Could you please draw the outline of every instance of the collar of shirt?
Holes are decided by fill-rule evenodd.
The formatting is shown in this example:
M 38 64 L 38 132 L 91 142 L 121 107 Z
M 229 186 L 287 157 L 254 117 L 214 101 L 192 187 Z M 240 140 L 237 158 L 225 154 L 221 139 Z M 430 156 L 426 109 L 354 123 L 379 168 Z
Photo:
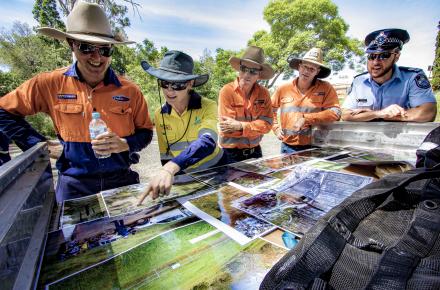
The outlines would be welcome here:
M 113 84 L 118 87 L 121 87 L 122 85 L 119 80 L 116 74 L 111 67 L 109 67 L 105 75 L 104 80 L 104 85 L 106 86 L 110 84 Z M 64 74 L 64 75 L 75 78 L 82 82 L 84 82 L 84 80 L 80 74 L 79 73 L 77 66 L 77 61 L 71 65 Z
M 234 91 L 238 93 L 241 92 L 242 92 L 239 86 L 239 79 L 238 76 L 234 82 L 233 87 Z M 251 99 L 252 97 L 252 96 L 256 95 L 255 92 L 257 92 L 259 89 L 259 85 L 257 81 L 253 86 L 252 90 L 251 91 Z
M 393 67 L 393 73 L 391 78 L 381 85 L 382 86 L 391 83 L 395 80 L 399 80 L 399 82 L 402 78 L 402 75 L 400 70 L 398 66 L 394 64 Z M 372 86 L 373 84 L 377 86 L 379 85 L 372 79 L 372 78 L 370 74 L 368 74 L 368 77 L 363 81 L 365 82 L 369 82 Z
M 190 96 L 190 97 L 188 105 L 187 110 L 196 109 L 200 109 L 201 107 L 201 96 L 196 92 L 192 90 L 189 92 Z M 161 113 L 164 113 L 171 114 L 172 108 L 168 103 L 166 103 L 162 106 Z

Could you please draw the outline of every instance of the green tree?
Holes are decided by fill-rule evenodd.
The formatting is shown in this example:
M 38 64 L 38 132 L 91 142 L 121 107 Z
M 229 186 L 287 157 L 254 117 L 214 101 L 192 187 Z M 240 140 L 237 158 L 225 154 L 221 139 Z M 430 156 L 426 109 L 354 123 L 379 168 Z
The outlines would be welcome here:
M 215 53 L 215 57 L 211 55 L 210 51 L 205 50 L 202 57 L 197 61 L 195 61 L 195 73 L 200 74 L 209 74 L 210 77 L 207 83 L 201 87 L 196 90 L 203 96 L 213 100 L 217 100 L 220 89 L 226 84 L 230 82 L 236 78 L 236 72 L 232 68 L 229 63 L 229 58 L 237 54 L 237 52 L 229 50 L 218 48 Z
M 356 63 L 363 62 L 363 57 L 362 44 L 359 40 L 350 38 L 346 34 L 348 30 L 348 26 L 345 22 L 339 15 L 337 6 L 329 0 L 272 0 L 265 8 L 263 13 L 264 18 L 270 26 L 270 32 L 262 30 L 256 32 L 248 42 L 249 45 L 256 45 L 262 47 L 265 51 L 269 62 L 273 67 L 276 73 L 275 77 L 270 81 L 266 81 L 265 85 L 270 88 L 279 76 L 283 74 L 290 76 L 293 72 L 289 69 L 287 61 L 289 56 L 300 56 L 313 47 L 319 47 L 323 49 L 325 60 L 334 71 L 341 70 L 346 63 L 352 68 L 356 68 Z
M 55 0 L 36 0 L 32 11 L 35 19 L 39 24 L 41 26 L 51 27 L 63 30 L 65 30 L 65 26 L 63 21 L 61 21 L 60 16 L 58 12 Z
M 434 90 L 440 90 L 440 20 L 437 27 L 438 31 L 436 40 L 436 44 L 435 57 L 434 62 L 432 70 L 432 86 Z

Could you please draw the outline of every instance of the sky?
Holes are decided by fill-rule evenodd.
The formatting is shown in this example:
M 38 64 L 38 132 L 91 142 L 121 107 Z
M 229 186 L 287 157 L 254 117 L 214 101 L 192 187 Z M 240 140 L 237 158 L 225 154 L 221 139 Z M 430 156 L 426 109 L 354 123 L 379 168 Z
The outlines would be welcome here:
M 268 4 L 268 0 L 158 0 L 154 1 L 146 0 L 134 0 L 140 4 L 139 15 L 129 8 L 128 16 L 131 21 L 131 27 L 126 29 L 129 39 L 139 42 L 146 38 L 152 41 L 156 47 L 165 46 L 169 48 L 184 51 L 197 60 L 206 48 L 213 53 L 218 48 L 238 50 L 246 47 L 248 41 L 255 31 L 263 29 L 269 30 L 269 25 L 263 20 L 263 9 Z M 349 26 L 348 36 L 363 40 L 368 33 L 383 28 L 400 28 L 405 29 L 409 32 L 411 39 L 404 47 L 398 64 L 402 66 L 418 67 L 424 69 L 429 76 L 427 69 L 434 62 L 435 43 L 437 32 L 437 25 L 440 20 L 440 0 L 371 0 L 367 1 L 349 0 L 332 0 L 338 7 L 340 15 Z M 32 15 L 33 0 L 0 0 L 0 10 L 2 14 L 0 21 L 0 28 L 9 29 L 14 21 L 26 22 L 32 26 L 37 25 Z M 353 72 L 343 71 L 340 76 L 348 75 L 349 80 L 353 76 Z

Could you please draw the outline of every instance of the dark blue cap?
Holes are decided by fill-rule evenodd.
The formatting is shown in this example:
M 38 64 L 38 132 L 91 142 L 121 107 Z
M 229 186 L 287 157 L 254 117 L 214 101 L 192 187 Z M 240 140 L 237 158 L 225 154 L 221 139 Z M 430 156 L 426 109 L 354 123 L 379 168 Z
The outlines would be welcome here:
M 397 48 L 402 49 L 403 44 L 407 43 L 409 41 L 410 37 L 407 31 L 402 29 L 382 29 L 370 33 L 366 37 L 364 42 L 366 46 L 366 53 L 371 53 L 387 51 Z

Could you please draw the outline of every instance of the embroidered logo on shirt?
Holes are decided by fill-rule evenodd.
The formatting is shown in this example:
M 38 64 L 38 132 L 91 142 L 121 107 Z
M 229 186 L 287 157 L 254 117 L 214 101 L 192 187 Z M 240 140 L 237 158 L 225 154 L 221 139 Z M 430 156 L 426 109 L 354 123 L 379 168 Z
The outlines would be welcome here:
M 165 126 L 165 129 L 167 130 L 172 130 L 172 127 L 171 126 L 167 124 L 164 126 L 163 124 L 160 124 L 160 126 L 163 130 Z M 165 132 L 162 133 L 165 135 Z
M 428 79 L 427 78 L 425 74 L 421 73 L 419 73 L 415 78 L 416 85 L 420 88 L 424 89 L 428 89 L 430 88 L 430 84 Z
M 68 100 L 73 99 L 77 99 L 77 95 L 75 94 L 58 94 L 57 97 L 59 99 L 63 99 Z
M 118 96 L 113 96 L 112 98 L 117 101 L 120 102 L 128 102 L 130 99 L 128 97 L 121 95 L 116 95 Z
M 195 118 L 194 125 L 201 124 L 201 118 L 197 116 Z
M 325 96 L 325 92 L 317 92 L 313 94 L 316 96 Z

